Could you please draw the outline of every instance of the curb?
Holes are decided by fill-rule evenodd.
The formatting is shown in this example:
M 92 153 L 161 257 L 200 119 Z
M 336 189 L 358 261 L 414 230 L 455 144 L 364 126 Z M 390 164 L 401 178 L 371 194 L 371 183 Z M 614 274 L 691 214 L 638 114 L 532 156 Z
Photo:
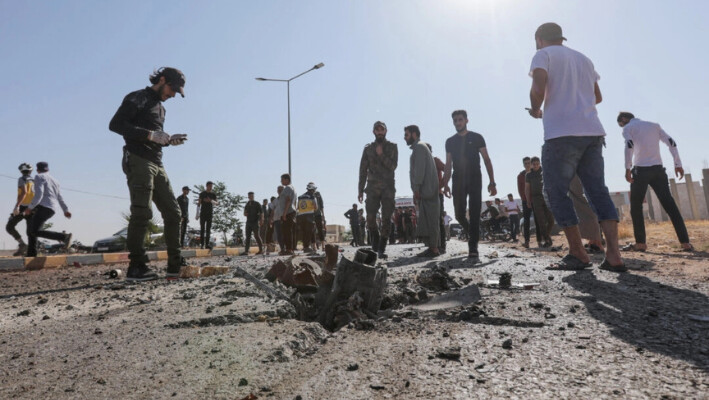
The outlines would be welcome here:
M 19 271 L 31 271 L 52 268 L 60 268 L 72 265 L 76 263 L 83 265 L 108 264 L 115 263 L 124 263 L 129 262 L 128 253 L 122 253 L 81 254 L 32 257 L 16 257 L 0 258 L 0 272 Z M 244 248 L 217 248 L 212 250 L 204 249 L 195 249 L 181 250 L 182 257 L 187 258 L 196 258 L 228 255 L 233 257 L 242 253 Z M 146 253 L 150 261 L 167 260 L 167 251 L 151 251 Z M 258 248 L 252 248 L 248 253 L 255 254 L 258 250 Z

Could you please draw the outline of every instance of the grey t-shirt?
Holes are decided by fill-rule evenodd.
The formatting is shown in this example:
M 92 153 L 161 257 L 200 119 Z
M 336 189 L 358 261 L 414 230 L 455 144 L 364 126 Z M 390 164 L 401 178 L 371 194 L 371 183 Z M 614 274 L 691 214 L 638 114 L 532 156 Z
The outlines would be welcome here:
M 274 218 L 278 217 L 279 218 L 284 215 L 283 211 L 284 209 L 286 215 L 296 211 L 297 205 L 297 196 L 293 185 L 285 185 L 283 190 L 278 199 L 278 207 L 279 213 L 274 216 Z M 290 198 L 290 202 L 286 203 L 286 198 Z

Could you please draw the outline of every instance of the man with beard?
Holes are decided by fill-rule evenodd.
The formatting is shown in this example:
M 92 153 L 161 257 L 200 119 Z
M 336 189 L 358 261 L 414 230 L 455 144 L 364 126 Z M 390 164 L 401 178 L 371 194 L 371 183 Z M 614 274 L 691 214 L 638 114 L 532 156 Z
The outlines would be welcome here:
M 122 167 L 127 179 L 130 196 L 130 214 L 126 242 L 130 261 L 126 277 L 130 281 L 144 281 L 158 278 L 156 273 L 149 268 L 144 242 L 152 216 L 151 203 L 154 203 L 161 214 L 164 224 L 164 236 L 167 248 L 168 260 L 167 277 L 177 277 L 184 261 L 181 257 L 179 235 L 181 212 L 162 161 L 162 150 L 164 146 L 182 145 L 187 138 L 187 134 L 178 134 L 170 135 L 163 131 L 165 116 L 165 109 L 162 103 L 179 93 L 184 97 L 185 76 L 176 68 L 164 67 L 154 72 L 149 79 L 152 85 L 143 89 L 128 94 L 110 122 L 109 129 L 123 136 L 124 140 Z
M 379 258 L 386 258 L 385 250 L 391 225 L 383 224 L 380 235 L 376 222 L 376 216 L 381 206 L 381 218 L 384 222 L 390 220 L 395 204 L 395 172 L 398 161 L 398 149 L 396 144 L 386 140 L 387 127 L 382 121 L 376 121 L 373 126 L 373 133 L 375 137 L 375 141 L 366 145 L 363 152 L 360 164 L 358 190 L 358 201 L 362 203 L 365 192 L 367 195 L 365 207 L 367 212 L 367 225 L 372 233 L 372 249 L 378 253 Z
M 191 190 L 187 185 L 182 188 L 182 195 L 178 196 L 176 199 L 179 205 L 181 213 L 181 220 L 180 241 L 180 245 L 183 249 L 185 246 L 184 242 L 189 218 L 188 212 L 189 206 L 189 194 Z
M 417 236 L 421 238 L 428 249 L 418 254 L 417 257 L 426 257 L 430 258 L 439 256 L 440 234 L 440 215 L 439 182 L 436 165 L 427 144 L 420 141 L 420 131 L 418 126 L 411 125 L 404 128 L 406 144 L 412 148 L 412 154 L 410 160 L 410 182 L 415 203 L 418 205 Z
M 497 193 L 492 163 L 488 155 L 485 141 L 482 135 L 467 129 L 468 118 L 466 110 L 456 110 L 451 114 L 457 133 L 446 140 L 446 162 L 444 178 L 445 185 L 444 192 L 449 192 L 448 182 L 453 176 L 452 192 L 455 214 L 456 218 L 468 235 L 468 258 L 475 264 L 479 263 L 478 247 L 482 190 L 482 178 L 480 168 L 480 156 L 482 156 L 490 182 L 487 189 L 491 197 Z M 470 221 L 466 218 L 466 205 L 469 209 Z

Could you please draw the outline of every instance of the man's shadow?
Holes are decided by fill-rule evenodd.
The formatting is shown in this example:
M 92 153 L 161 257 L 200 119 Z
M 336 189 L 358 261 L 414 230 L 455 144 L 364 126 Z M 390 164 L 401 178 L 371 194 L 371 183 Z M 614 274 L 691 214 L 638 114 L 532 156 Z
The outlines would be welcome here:
M 586 270 L 570 275 L 562 280 L 578 291 L 588 294 L 577 299 L 585 303 L 587 310 L 593 317 L 607 325 L 614 336 L 640 349 L 647 350 L 690 362 L 699 367 L 709 370 L 709 346 L 708 323 L 690 319 L 689 315 L 709 316 L 709 299 L 706 295 L 686 289 L 681 289 L 659 283 L 646 277 L 627 273 L 619 274 L 617 283 L 598 280 L 592 271 Z

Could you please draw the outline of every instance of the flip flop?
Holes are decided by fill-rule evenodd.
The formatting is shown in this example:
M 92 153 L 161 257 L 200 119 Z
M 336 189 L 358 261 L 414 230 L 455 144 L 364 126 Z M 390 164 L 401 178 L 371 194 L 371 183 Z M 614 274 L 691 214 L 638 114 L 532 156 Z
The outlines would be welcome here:
M 557 263 L 552 264 L 552 266 L 547 267 L 546 270 L 567 271 L 579 271 L 592 266 L 592 263 L 585 263 L 576 257 L 570 254 L 567 254 Z
M 628 252 L 644 252 L 647 250 L 645 249 L 641 249 L 636 247 L 636 244 L 629 244 L 621 248 L 621 251 Z
M 628 270 L 624 263 L 618 266 L 612 266 L 605 258 L 601 264 L 600 263 L 599 269 L 617 273 L 622 273 L 627 271 Z

